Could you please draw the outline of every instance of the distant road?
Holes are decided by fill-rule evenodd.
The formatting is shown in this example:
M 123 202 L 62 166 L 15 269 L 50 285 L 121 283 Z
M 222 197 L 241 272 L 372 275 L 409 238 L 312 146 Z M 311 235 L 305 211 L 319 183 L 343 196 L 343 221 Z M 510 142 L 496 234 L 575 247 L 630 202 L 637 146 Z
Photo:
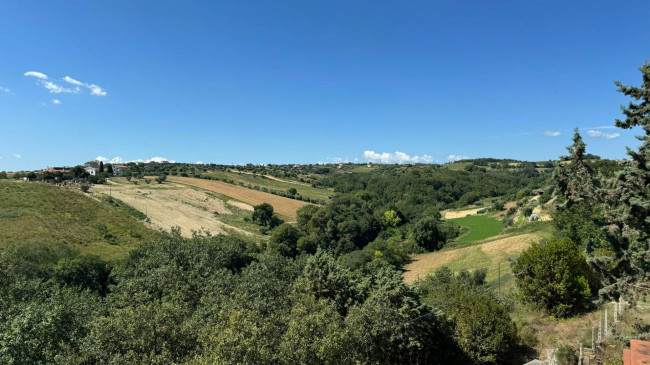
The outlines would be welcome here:
M 167 176 L 169 181 L 196 187 L 228 196 L 246 203 L 253 205 L 257 205 L 263 203 L 267 203 L 273 206 L 275 212 L 292 220 L 295 220 L 297 210 L 311 203 L 283 197 L 239 186 L 233 185 L 219 181 L 195 178 L 172 176 Z

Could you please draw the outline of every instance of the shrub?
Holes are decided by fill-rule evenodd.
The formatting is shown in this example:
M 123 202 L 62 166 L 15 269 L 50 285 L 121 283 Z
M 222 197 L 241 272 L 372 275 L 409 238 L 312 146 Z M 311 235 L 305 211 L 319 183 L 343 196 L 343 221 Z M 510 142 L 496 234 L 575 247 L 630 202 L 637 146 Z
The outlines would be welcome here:
M 560 240 L 552 239 L 549 243 L 545 244 L 534 243 L 531 247 L 522 253 L 513 269 L 517 285 L 524 296 L 524 300 L 535 304 L 556 317 L 566 317 L 584 311 L 588 306 L 588 299 L 591 295 L 591 289 L 588 283 L 590 272 L 585 256 L 574 242 L 568 239 Z
M 426 217 L 416 222 L 412 231 L 414 240 L 422 247 L 430 251 L 441 249 L 444 245 L 446 241 L 445 234 L 439 229 L 438 222 L 434 217 Z
M 578 363 L 578 357 L 574 349 L 567 345 L 563 345 L 558 348 L 556 352 L 557 362 L 558 365 L 573 365 Z
M 82 192 L 87 193 L 89 191 L 90 185 L 85 183 L 82 183 L 80 186 L 80 190 L 81 188 Z

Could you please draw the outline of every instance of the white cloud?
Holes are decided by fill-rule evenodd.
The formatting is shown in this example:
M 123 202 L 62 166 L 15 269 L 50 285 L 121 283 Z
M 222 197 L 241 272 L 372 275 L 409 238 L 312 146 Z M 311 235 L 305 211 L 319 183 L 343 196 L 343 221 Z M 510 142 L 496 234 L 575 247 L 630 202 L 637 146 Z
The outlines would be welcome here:
M 386 152 L 378 153 L 374 151 L 366 150 L 363 154 L 365 159 L 371 162 L 391 164 L 394 163 L 431 163 L 435 161 L 435 160 L 432 156 L 425 154 L 421 156 L 416 155 L 412 156 L 402 152 L 398 151 L 394 153 L 390 153 Z
M 23 157 L 19 154 L 13 154 L 13 157 L 18 158 L 20 158 Z
M 458 161 L 466 159 L 470 158 L 469 157 L 460 155 L 452 154 L 451 154 L 447 156 L 447 161 L 452 162 Z
M 145 160 L 141 159 L 129 160 L 125 160 L 121 157 L 115 157 L 109 161 L 112 164 L 122 164 L 130 162 L 140 163 L 138 162 L 149 163 L 154 162 L 158 163 L 165 162 L 175 163 L 177 161 L 171 160 L 166 159 L 168 158 L 160 157 L 157 156 L 150 159 Z M 98 156 L 95 160 L 99 161 L 103 161 L 106 162 L 108 159 L 102 156 Z M 196 163 L 202 163 L 200 161 Z
M 84 88 L 88 90 L 92 96 L 106 96 L 107 92 L 103 88 L 98 85 L 90 83 L 86 83 L 72 78 L 70 76 L 66 76 L 61 79 L 62 80 L 69 84 L 74 85 L 74 88 L 67 88 L 55 83 L 51 81 L 44 81 L 49 79 L 46 74 L 34 71 L 30 71 L 23 74 L 26 76 L 31 76 L 40 79 L 39 83 L 51 93 L 81 93 Z
M 561 132 L 557 131 L 553 131 L 547 130 L 543 132 L 543 135 L 549 137 L 556 137 L 561 135 Z
M 194 164 L 200 165 L 198 164 L 204 164 L 204 162 L 202 161 L 198 161 Z
M 71 84 L 79 86 L 83 85 L 83 83 L 68 76 L 66 76 L 62 79 L 65 81 Z
M 155 157 L 154 157 L 148 160 L 146 160 L 147 163 L 152 162 L 160 163 L 161 162 L 168 162 L 168 160 L 167 159 L 163 157 L 157 157 L 159 156 Z
M 65 88 L 50 81 L 43 81 L 43 86 L 51 92 L 49 93 L 77 93 L 78 89 L 76 90 Z
M 47 75 L 44 74 L 40 72 L 34 71 L 29 71 L 24 73 L 25 76 L 30 76 L 35 77 L 41 79 L 48 79 Z
M 619 137 L 621 135 L 618 133 L 606 133 L 596 130 L 588 130 L 587 133 L 588 136 L 593 138 L 597 138 L 614 139 Z
M 59 105 L 63 103 L 58 99 L 53 99 L 51 100 L 52 104 Z
M 94 84 L 89 84 L 91 85 L 86 84 L 87 87 L 91 90 L 91 94 L 93 95 L 100 96 L 106 96 L 107 94 L 107 92 L 99 86 Z
M 10 93 L 12 91 L 8 88 L 0 86 L 0 92 Z

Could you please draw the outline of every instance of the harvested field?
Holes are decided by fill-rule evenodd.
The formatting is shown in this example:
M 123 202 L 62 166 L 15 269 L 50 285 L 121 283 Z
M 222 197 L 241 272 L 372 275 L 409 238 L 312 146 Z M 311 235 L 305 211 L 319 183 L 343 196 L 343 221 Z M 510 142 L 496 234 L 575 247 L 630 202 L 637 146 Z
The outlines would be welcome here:
M 173 176 L 169 176 L 168 180 L 172 182 L 198 187 L 206 190 L 225 195 L 252 205 L 257 205 L 263 203 L 267 203 L 273 206 L 275 212 L 291 220 L 295 220 L 297 210 L 310 203 L 297 200 L 286 198 L 263 192 L 229 184 L 218 181 L 195 178 L 190 178 Z
M 107 185 L 94 185 L 90 191 L 100 200 L 102 194 L 111 196 L 120 200 L 141 212 L 146 214 L 150 221 L 149 225 L 153 228 L 168 231 L 175 226 L 180 227 L 182 235 L 188 237 L 192 235 L 192 231 L 206 230 L 213 234 L 225 234 L 231 232 L 243 234 L 251 234 L 247 231 L 220 221 L 217 217 L 233 215 L 233 211 L 227 207 L 223 201 L 207 194 L 203 191 L 179 184 L 167 183 L 162 185 L 156 184 L 135 184 L 123 182 L 119 179 L 114 179 Z
M 428 272 L 444 265 L 449 267 L 452 271 L 457 272 L 464 269 L 471 270 L 482 268 L 488 268 L 486 281 L 490 282 L 498 277 L 498 263 L 501 262 L 501 270 L 502 276 L 509 270 L 506 260 L 509 257 L 515 256 L 527 248 L 534 242 L 540 239 L 538 235 L 529 233 L 521 235 L 499 238 L 480 244 L 472 246 L 445 250 L 412 256 L 413 261 L 404 267 L 406 271 L 403 275 L 405 281 L 410 283 L 420 278 L 424 278 Z
M 476 208 L 468 209 L 457 211 L 450 211 L 452 210 L 443 211 L 443 218 L 448 220 L 449 219 L 453 219 L 466 217 L 468 215 L 476 215 L 479 210 L 486 209 L 485 207 L 478 207 Z

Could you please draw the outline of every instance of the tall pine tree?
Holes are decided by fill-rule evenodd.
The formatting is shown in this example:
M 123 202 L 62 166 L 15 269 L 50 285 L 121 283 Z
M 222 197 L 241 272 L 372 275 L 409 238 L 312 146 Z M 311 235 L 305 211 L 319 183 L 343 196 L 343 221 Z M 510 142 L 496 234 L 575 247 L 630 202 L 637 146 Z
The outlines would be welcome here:
M 568 208 L 577 203 L 586 202 L 590 205 L 599 203 L 592 169 L 584 160 L 586 150 L 586 146 L 577 128 L 574 129 L 573 145 L 566 147 L 570 154 L 568 165 L 560 165 L 556 171 L 554 176 L 558 186 L 558 193 L 563 199 L 561 208 Z
M 637 137 L 642 143 L 638 150 L 634 151 L 628 148 L 628 153 L 632 160 L 609 182 L 606 197 L 606 216 L 609 222 L 608 231 L 619 241 L 624 252 L 623 259 L 628 262 L 630 274 L 634 275 L 636 279 L 646 279 L 650 273 L 650 253 L 648 245 L 650 238 L 650 103 L 650 64 L 646 61 L 640 69 L 642 76 L 642 87 L 626 86 L 617 81 L 618 91 L 634 99 L 626 106 L 620 106 L 625 120 L 616 119 L 616 126 L 621 128 L 628 129 L 635 127 L 641 127 L 645 133 Z

